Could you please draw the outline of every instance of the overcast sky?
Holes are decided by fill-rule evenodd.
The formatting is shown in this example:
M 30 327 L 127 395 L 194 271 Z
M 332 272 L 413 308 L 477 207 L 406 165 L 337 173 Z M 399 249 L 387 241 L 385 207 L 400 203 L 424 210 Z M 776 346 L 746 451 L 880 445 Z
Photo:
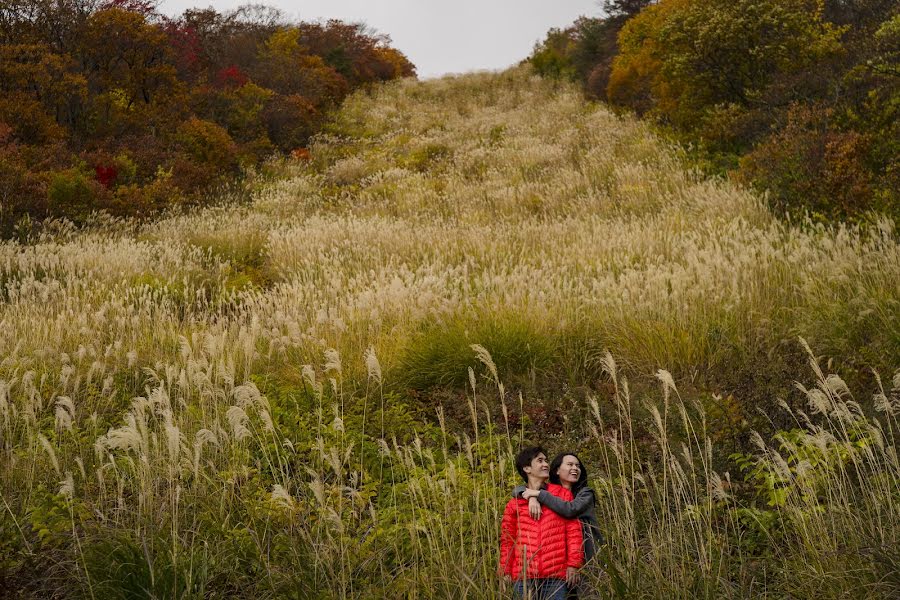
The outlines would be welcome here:
M 391 37 L 395 47 L 405 53 L 416 66 L 420 77 L 487 69 L 500 69 L 516 63 L 529 55 L 535 42 L 541 40 L 549 28 L 568 26 L 580 15 L 598 16 L 600 12 L 598 0 L 272 0 L 255 0 L 253 2 L 281 8 L 289 17 L 307 21 L 334 18 L 350 21 L 362 21 Z M 212 6 L 222 13 L 249 1 L 244 0 L 161 0 L 158 9 L 169 16 L 179 16 L 185 9 Z

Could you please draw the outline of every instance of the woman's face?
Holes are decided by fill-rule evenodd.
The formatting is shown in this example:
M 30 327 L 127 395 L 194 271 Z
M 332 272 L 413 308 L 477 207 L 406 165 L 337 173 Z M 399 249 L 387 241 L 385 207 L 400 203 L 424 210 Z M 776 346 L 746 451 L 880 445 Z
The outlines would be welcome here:
M 562 463 L 557 472 L 561 482 L 572 484 L 577 482 L 581 473 L 581 466 L 577 458 L 571 455 L 565 455 L 563 459 Z

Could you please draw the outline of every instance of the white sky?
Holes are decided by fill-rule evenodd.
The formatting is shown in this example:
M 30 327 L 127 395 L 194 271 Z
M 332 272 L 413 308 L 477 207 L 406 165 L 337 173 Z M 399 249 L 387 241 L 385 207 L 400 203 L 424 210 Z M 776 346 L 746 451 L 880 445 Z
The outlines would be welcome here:
M 333 18 L 349 21 L 362 21 L 391 37 L 394 46 L 405 54 L 416 65 L 420 78 L 476 70 L 505 68 L 527 57 L 536 42 L 542 39 L 549 28 L 569 26 L 579 15 L 598 16 L 601 11 L 598 0 L 295 0 L 254 0 L 254 2 L 279 8 L 289 17 L 306 21 Z M 166 15 L 177 16 L 188 8 L 213 6 L 218 11 L 225 12 L 249 1 L 241 0 L 161 0 L 157 8 Z

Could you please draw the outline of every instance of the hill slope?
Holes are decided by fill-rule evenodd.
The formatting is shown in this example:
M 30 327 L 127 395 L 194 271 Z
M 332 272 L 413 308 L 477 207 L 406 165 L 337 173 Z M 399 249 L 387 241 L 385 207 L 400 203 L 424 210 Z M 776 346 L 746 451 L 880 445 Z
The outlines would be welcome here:
M 598 508 L 609 531 L 611 578 L 597 584 L 632 594 L 739 594 L 770 585 L 773 594 L 811 595 L 823 576 L 835 577 L 834 590 L 887 590 L 875 554 L 845 557 L 807 545 L 818 532 L 856 548 L 897 538 L 898 474 L 893 432 L 896 395 L 882 394 L 883 421 L 865 420 L 841 379 L 825 379 L 807 396 L 791 387 L 794 379 L 817 383 L 798 336 L 840 362 L 852 390 L 879 390 L 864 366 L 890 372 L 900 352 L 900 243 L 888 224 L 868 230 L 787 225 L 772 218 L 759 198 L 727 182 L 704 180 L 640 123 L 584 103 L 576 90 L 513 72 L 397 84 L 351 98 L 311 150 L 312 162 L 282 165 L 249 206 L 226 205 L 141 226 L 110 221 L 76 233 L 64 227 L 29 244 L 0 244 L 0 469 L 6 510 L 0 520 L 1 573 L 21 589 L 104 596 L 149 588 L 160 596 L 203 594 L 461 597 L 494 596 L 492 578 L 497 517 L 514 478 L 508 455 L 525 439 L 553 437 L 582 451 L 604 499 Z M 805 479 L 767 454 L 744 459 L 752 474 L 744 491 L 733 497 L 723 473 L 738 432 L 763 409 L 794 428 L 805 421 L 775 407 L 780 399 L 797 410 L 810 401 L 829 421 L 792 435 L 794 462 L 807 461 L 816 478 Z M 632 376 L 646 401 L 632 401 L 624 375 Z M 646 382 L 660 367 L 661 392 Z M 838 489 L 818 507 L 817 490 Z

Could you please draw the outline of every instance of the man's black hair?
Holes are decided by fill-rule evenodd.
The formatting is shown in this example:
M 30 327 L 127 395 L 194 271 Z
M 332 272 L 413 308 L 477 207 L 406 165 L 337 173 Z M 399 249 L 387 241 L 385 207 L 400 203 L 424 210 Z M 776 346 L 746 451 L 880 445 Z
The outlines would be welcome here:
M 546 454 L 545 450 L 539 446 L 534 446 L 532 447 L 528 447 L 520 451 L 516 457 L 515 462 L 516 470 L 527 484 L 528 482 L 528 475 L 525 473 L 524 468 L 530 466 L 532 461 L 540 454 Z

